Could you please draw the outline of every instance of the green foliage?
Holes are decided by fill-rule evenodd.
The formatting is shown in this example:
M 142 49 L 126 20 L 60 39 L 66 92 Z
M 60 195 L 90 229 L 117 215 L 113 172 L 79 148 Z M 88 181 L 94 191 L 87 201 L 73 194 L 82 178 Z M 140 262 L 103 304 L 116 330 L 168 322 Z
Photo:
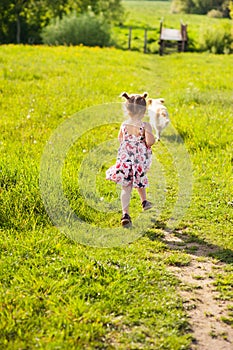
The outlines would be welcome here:
M 43 30 L 42 35 L 43 43 L 51 45 L 77 45 L 82 44 L 88 46 L 98 46 L 102 47 L 111 45 L 111 38 L 110 25 L 105 21 L 101 18 L 94 15 L 95 14 L 88 13 L 77 16 L 74 12 L 73 14 L 65 16 L 61 19 L 57 19 Z
M 181 0 L 173 0 L 171 5 L 171 9 L 172 13 L 178 13 L 182 12 L 187 13 L 193 13 L 193 5 L 194 5 L 192 0 L 185 0 L 187 1 Z
M 172 10 L 175 12 L 182 12 L 196 14 L 206 14 L 213 9 L 221 11 L 223 15 L 223 17 L 229 17 L 229 12 L 228 8 L 229 0 L 216 0 L 212 1 L 206 0 L 173 0 L 172 3 Z
M 210 28 L 203 32 L 200 41 L 201 45 L 201 49 L 204 51 L 209 51 L 217 54 L 230 53 L 233 40 L 231 33 L 231 26 L 223 26 L 220 25 L 216 26 L 212 27 L 214 28 Z
M 231 19 L 233 19 L 233 1 L 231 0 L 230 1 L 229 5 L 230 15 Z
M 123 9 L 121 5 L 121 0 L 84 0 L 80 1 L 72 0 L 16 0 L 12 1 L 8 0 L 2 0 L 0 3 L 0 43 L 41 43 L 41 31 L 51 20 L 57 17 L 61 18 L 65 15 L 74 12 L 81 13 L 85 13 L 90 10 L 94 13 L 101 16 L 110 23 L 115 22 L 122 18 L 123 14 Z
M 227 18 L 223 18 L 219 19 L 208 16 L 182 13 L 182 19 L 179 13 L 171 13 L 171 7 L 172 3 L 164 1 L 145 1 L 143 13 L 141 11 L 143 1 L 122 1 L 125 8 L 126 16 L 122 26 L 114 27 L 114 38 L 118 48 L 128 49 L 128 41 L 129 27 L 132 28 L 131 50 L 137 50 L 143 52 L 144 44 L 144 30 L 147 29 L 147 53 L 159 53 L 159 38 L 160 22 L 162 18 L 164 27 L 178 29 L 180 28 L 180 21 L 187 25 L 188 35 L 188 51 L 193 52 L 203 50 L 203 45 L 202 34 L 206 32 L 217 25 L 222 31 L 220 27 L 228 29 L 231 24 L 231 20 Z M 173 52 L 177 50 L 176 45 L 174 45 Z M 228 52 L 227 48 L 224 52 Z
M 207 17 L 214 18 L 221 18 L 223 17 L 223 13 L 222 12 L 218 10 L 213 9 L 209 11 L 207 15 L 209 16 Z
M 12 1 L 4 0 L 0 2 L 0 43 L 40 43 L 40 33 L 42 28 L 48 23 L 50 19 L 56 16 L 62 16 L 62 14 L 70 10 L 70 0 L 60 0 L 56 1 L 52 0 L 16 0 Z
M 124 15 L 124 9 L 122 5 L 122 0 L 110 0 L 112 1 L 106 0 L 98 0 L 100 1 L 92 0 L 86 0 L 81 2 L 81 6 L 83 6 L 82 3 L 86 3 L 88 5 L 85 9 L 81 7 L 82 11 L 83 12 L 87 12 L 87 10 L 91 10 L 92 11 L 97 15 L 102 15 L 106 21 L 108 21 L 112 23 L 118 23 L 123 20 L 122 19 Z

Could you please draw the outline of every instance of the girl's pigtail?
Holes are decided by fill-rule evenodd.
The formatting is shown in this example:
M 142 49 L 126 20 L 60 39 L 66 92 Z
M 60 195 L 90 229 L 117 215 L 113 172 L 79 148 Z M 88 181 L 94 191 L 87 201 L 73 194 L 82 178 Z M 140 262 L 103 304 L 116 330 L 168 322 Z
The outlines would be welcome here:
M 129 95 L 125 92 L 124 91 L 121 95 L 121 97 L 125 97 L 128 101 L 130 99 Z

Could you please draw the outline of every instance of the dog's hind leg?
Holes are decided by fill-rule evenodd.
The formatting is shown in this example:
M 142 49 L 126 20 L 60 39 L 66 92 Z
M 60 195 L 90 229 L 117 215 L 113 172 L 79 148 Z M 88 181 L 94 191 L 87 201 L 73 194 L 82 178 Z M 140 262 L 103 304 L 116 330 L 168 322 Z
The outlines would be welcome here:
M 160 141 L 161 131 L 158 129 L 156 129 L 156 140 L 159 141 Z

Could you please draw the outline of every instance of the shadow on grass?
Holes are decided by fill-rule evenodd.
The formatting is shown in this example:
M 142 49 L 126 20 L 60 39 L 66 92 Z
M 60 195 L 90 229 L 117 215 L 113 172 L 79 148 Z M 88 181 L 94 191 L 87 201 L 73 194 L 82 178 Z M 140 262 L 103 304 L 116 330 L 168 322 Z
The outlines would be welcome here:
M 188 233 L 183 230 L 175 230 L 171 232 L 168 231 L 165 223 L 157 221 L 154 226 L 156 231 L 151 230 L 145 233 L 145 236 L 149 238 L 152 241 L 159 240 L 166 244 L 170 249 L 184 252 L 188 254 L 194 255 L 198 257 L 210 257 L 214 258 L 220 262 L 228 264 L 233 264 L 233 250 L 220 247 L 220 246 L 207 242 L 203 239 L 192 233 Z
M 188 133 L 183 132 L 182 134 L 180 131 L 180 134 L 164 135 L 163 134 L 163 138 L 167 140 L 170 144 L 171 143 L 183 144 L 184 142 L 185 137 L 188 136 Z

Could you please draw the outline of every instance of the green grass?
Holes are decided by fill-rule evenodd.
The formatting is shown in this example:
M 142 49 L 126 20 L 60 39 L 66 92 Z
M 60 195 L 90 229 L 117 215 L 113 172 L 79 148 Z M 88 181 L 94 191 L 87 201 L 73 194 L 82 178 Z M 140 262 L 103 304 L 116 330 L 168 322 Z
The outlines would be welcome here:
M 145 244 L 155 251 L 149 255 L 151 259 L 141 251 L 141 244 L 137 243 L 133 246 L 114 250 L 96 250 L 78 246 L 52 231 L 30 232 L 30 237 L 21 235 L 21 243 L 15 242 L 15 238 L 7 236 L 8 244 L 12 245 L 5 256 L 2 280 L 6 291 L 1 297 L 3 305 L 1 321 L 2 331 L 4 335 L 1 339 L 1 348 L 7 348 L 11 349 L 39 347 L 49 349 L 80 349 L 139 348 L 143 346 L 153 349 L 155 347 L 169 348 L 171 346 L 178 349 L 180 344 L 188 344 L 188 336 L 184 334 L 186 323 L 181 303 L 178 297 L 171 299 L 171 294 L 174 294 L 177 283 L 164 269 L 163 265 L 156 258 L 156 251 L 161 251 L 165 248 L 157 243 L 148 244 L 145 238 Z M 164 310 L 170 315 L 164 318 Z
M 158 53 L 159 49 L 158 40 L 159 42 L 160 22 L 162 19 L 164 27 L 178 29 L 180 29 L 180 21 L 187 25 L 189 44 L 189 51 L 200 51 L 203 40 L 203 36 L 206 31 L 214 28 L 219 31 L 219 27 L 230 26 L 232 21 L 229 19 L 217 19 L 206 16 L 180 13 L 172 13 L 171 6 L 171 1 L 130 1 L 125 0 L 123 3 L 125 10 L 125 14 L 120 27 L 114 27 L 115 40 L 120 48 L 128 49 L 128 38 L 129 28 L 132 27 L 132 32 L 131 49 L 143 52 L 144 44 L 144 30 L 147 29 L 147 40 L 148 38 L 147 52 L 152 53 Z
M 44 208 L 39 187 L 40 160 L 46 144 L 56 128 L 75 114 L 89 107 L 120 102 L 119 95 L 122 91 L 135 92 L 148 91 L 151 97 L 164 97 L 174 127 L 184 139 L 184 144 L 192 162 L 193 182 L 192 202 L 189 209 L 176 228 L 185 231 L 193 241 L 212 243 L 218 248 L 215 258 L 226 263 L 226 274 L 216 273 L 215 284 L 223 299 L 231 300 L 233 243 L 232 230 L 232 194 L 233 182 L 232 171 L 233 147 L 232 124 L 232 56 L 217 56 L 209 54 L 178 54 L 162 57 L 118 50 L 80 47 L 41 47 L 8 45 L 0 47 L 0 149 L 1 155 L 0 168 L 1 279 L 1 349 L 8 349 L 136 349 L 188 349 L 192 338 L 185 311 L 177 291 L 178 281 L 166 270 L 168 265 L 188 265 L 190 260 L 189 254 L 171 250 L 161 241 L 178 192 L 178 177 L 172 155 L 169 151 L 165 132 L 160 144 L 153 145 L 153 152 L 165 175 L 166 181 L 166 198 L 160 214 L 150 228 L 145 228 L 141 238 L 124 246 L 106 249 L 85 246 L 72 241 L 53 226 Z M 86 155 L 104 142 L 116 138 L 118 123 L 99 127 L 81 136 L 68 153 L 63 172 L 63 186 L 70 203 L 79 215 L 90 224 L 101 227 L 118 227 L 121 212 L 115 212 L 111 215 L 87 206 L 80 190 L 77 174 Z M 115 187 L 103 179 L 106 163 L 97 178 L 97 192 L 107 200 L 118 199 Z M 138 196 L 133 194 L 132 215 L 136 218 L 141 209 Z M 83 123 L 87 129 L 93 123 L 87 118 Z M 228 324 L 232 324 L 232 310 L 229 310 Z M 114 143 L 111 148 L 114 155 L 116 151 Z M 149 176 L 153 184 L 153 173 Z

